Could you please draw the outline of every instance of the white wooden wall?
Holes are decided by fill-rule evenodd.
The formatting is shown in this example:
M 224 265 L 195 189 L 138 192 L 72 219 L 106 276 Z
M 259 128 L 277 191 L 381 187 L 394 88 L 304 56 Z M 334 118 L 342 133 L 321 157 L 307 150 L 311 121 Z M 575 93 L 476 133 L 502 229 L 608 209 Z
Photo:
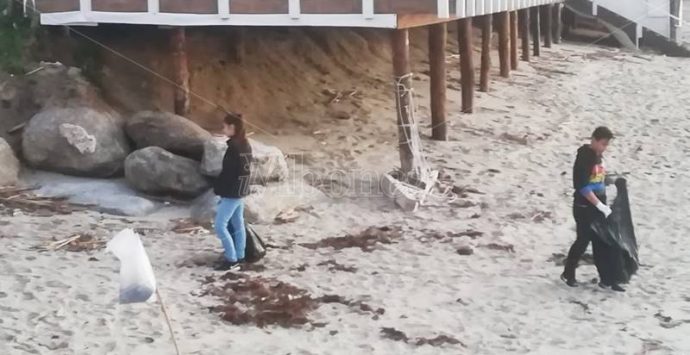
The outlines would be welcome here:
M 595 15 L 598 7 L 602 7 L 619 15 L 639 25 L 670 39 L 671 31 L 671 9 L 669 0 L 593 0 L 593 12 Z

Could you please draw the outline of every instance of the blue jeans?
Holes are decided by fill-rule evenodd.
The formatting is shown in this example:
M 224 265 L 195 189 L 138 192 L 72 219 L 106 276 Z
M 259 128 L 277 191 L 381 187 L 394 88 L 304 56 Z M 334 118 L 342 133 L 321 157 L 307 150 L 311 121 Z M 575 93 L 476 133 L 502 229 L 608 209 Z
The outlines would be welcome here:
M 215 221 L 215 230 L 219 239 L 220 239 L 224 248 L 224 255 L 227 261 L 232 262 L 236 262 L 245 258 L 246 237 L 246 233 L 243 214 L 244 210 L 243 199 L 225 198 L 221 198 L 217 210 Z

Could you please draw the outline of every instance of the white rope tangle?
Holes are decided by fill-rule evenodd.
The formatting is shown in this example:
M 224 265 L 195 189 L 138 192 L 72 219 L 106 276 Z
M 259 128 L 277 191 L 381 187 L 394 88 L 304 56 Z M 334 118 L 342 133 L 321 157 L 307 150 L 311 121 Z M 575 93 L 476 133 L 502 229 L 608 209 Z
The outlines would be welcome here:
M 405 187 L 417 197 L 421 206 L 430 197 L 439 202 L 450 200 L 456 196 L 448 191 L 439 191 L 434 188 L 438 182 L 439 172 L 432 169 L 425 156 L 419 132 L 419 127 L 416 117 L 417 107 L 414 94 L 414 89 L 409 85 L 414 73 L 409 73 L 403 76 L 395 78 L 395 88 L 396 98 L 398 102 L 397 109 L 398 117 L 405 117 L 402 113 L 406 113 L 409 120 L 408 124 L 399 119 L 400 130 L 404 136 L 404 141 L 400 140 L 399 145 L 409 145 L 412 155 L 412 171 L 413 177 L 424 184 L 425 188 L 423 190 L 408 183 L 402 182 Z M 402 105 L 401 98 L 407 98 L 409 105 Z

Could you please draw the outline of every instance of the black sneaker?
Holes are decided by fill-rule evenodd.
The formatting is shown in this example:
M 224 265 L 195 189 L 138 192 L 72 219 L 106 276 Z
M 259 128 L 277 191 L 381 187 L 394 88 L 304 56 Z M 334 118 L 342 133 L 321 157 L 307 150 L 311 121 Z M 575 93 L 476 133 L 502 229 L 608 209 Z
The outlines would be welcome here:
M 237 270 L 240 268 L 240 264 L 237 262 L 232 262 L 225 260 L 224 260 L 218 264 L 214 267 L 214 270 L 219 271 L 228 271 Z
M 618 292 L 625 292 L 626 290 L 619 285 L 617 284 L 613 284 L 611 287 L 612 290 Z
M 565 274 L 564 272 L 560 277 L 562 281 L 566 283 L 569 287 L 578 287 L 578 283 L 576 279 L 568 279 Z

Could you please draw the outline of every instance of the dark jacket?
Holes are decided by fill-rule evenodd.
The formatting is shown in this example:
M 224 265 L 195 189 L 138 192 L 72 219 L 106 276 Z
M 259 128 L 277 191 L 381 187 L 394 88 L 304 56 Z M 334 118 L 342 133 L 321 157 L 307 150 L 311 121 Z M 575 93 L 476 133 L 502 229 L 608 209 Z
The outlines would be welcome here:
M 227 141 L 228 147 L 224 156 L 222 168 L 222 172 L 215 181 L 214 186 L 214 191 L 217 196 L 228 198 L 241 198 L 249 195 L 250 175 L 250 170 L 252 158 L 251 146 L 247 143 L 242 144 L 231 139 Z
M 583 145 L 578 149 L 577 156 L 573 169 L 574 202 L 576 206 L 589 206 L 591 205 L 583 195 L 589 192 L 594 192 L 597 197 L 604 203 L 606 203 L 605 179 L 606 173 L 602 163 L 602 159 L 596 153 L 589 145 Z

